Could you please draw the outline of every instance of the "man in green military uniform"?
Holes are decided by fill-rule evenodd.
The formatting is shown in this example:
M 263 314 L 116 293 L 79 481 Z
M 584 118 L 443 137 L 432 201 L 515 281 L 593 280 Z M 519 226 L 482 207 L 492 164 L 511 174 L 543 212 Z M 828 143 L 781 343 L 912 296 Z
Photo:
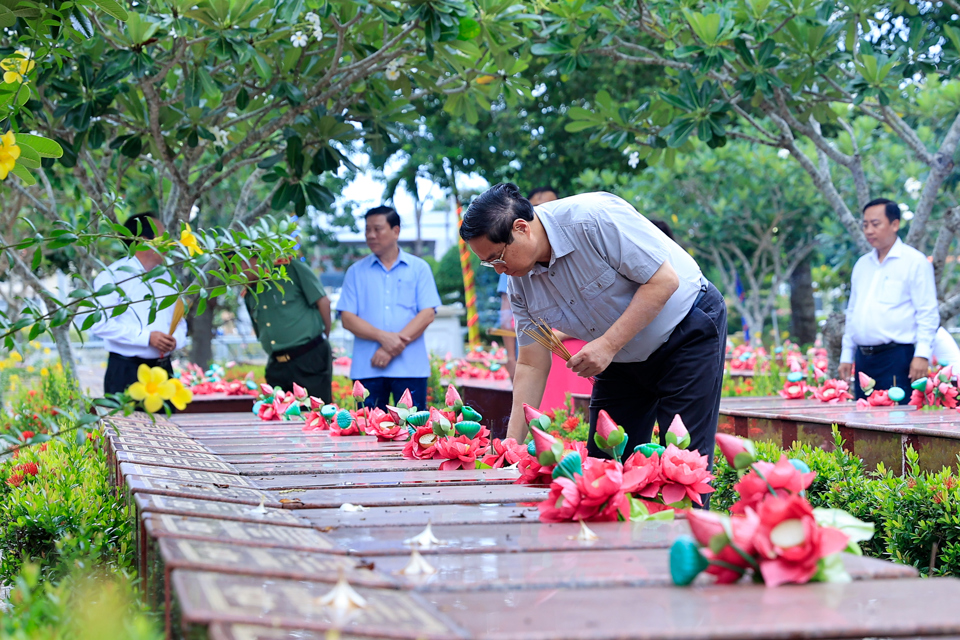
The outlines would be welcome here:
M 266 281 L 264 290 L 257 295 L 252 287 L 245 292 L 244 300 L 258 338 L 268 357 L 265 375 L 267 384 L 292 392 L 294 382 L 307 389 L 310 394 L 327 402 L 331 401 L 332 371 L 331 349 L 327 339 L 331 328 L 331 304 L 318 278 L 304 262 L 294 259 L 285 264 L 289 281 Z M 255 259 L 251 259 L 244 274 L 253 282 L 257 279 Z

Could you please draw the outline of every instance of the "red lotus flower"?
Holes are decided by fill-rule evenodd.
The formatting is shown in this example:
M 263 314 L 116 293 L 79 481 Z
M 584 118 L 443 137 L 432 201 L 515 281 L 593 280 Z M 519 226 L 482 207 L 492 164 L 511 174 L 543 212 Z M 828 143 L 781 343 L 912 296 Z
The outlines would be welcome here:
M 596 424 L 596 434 L 605 440 L 607 440 L 612 433 L 618 429 L 618 426 L 608 413 L 604 410 L 600 410 Z
M 274 393 L 274 389 L 265 383 L 261 383 L 260 388 L 261 392 L 266 396 L 272 396 Z
M 754 541 L 755 534 L 760 521 L 758 516 L 751 508 L 742 516 L 728 517 L 719 513 L 701 510 L 691 509 L 686 512 L 688 524 L 694 537 L 701 546 L 700 552 L 711 563 L 705 572 L 716 576 L 717 582 L 722 584 L 736 582 L 751 565 L 748 559 L 756 556 Z M 711 551 L 714 547 L 710 542 L 716 535 L 722 535 L 725 543 L 717 552 Z M 724 524 L 729 524 L 726 531 Z
M 853 397 L 848 391 L 849 387 L 848 382 L 836 379 L 832 379 L 824 382 L 822 386 L 813 389 L 814 397 L 822 402 L 833 403 L 852 399 Z
M 35 432 L 29 430 L 25 430 L 21 433 L 20 438 L 20 440 L 25 442 L 27 441 L 36 435 Z
M 847 546 L 849 538 L 839 530 L 829 527 L 822 527 L 817 524 L 810 504 L 802 497 L 794 495 L 783 498 L 771 498 L 762 503 L 758 512 L 759 522 L 754 539 L 755 545 L 759 555 L 760 571 L 768 588 L 787 583 L 805 584 L 817 573 L 819 559 L 841 551 Z
M 535 427 L 531 428 L 537 455 L 551 451 L 552 448 L 555 442 L 559 442 L 556 438 L 541 430 Z
M 12 473 L 7 480 L 7 484 L 13 487 L 17 487 L 21 485 L 25 479 L 25 475 L 18 473 Z
M 555 464 L 545 465 L 541 465 L 535 456 L 524 451 L 518 463 L 518 469 L 521 475 L 515 482 L 515 484 L 539 484 L 537 485 L 550 484 L 553 482 L 552 474 Z
M 426 426 L 418 428 L 410 440 L 408 441 L 403 450 L 403 458 L 410 459 L 424 460 L 436 458 L 438 437 L 433 431 L 428 423 Z
M 260 419 L 265 421 L 280 420 L 280 416 L 275 411 L 273 404 L 269 403 L 262 403 L 258 411 L 258 416 Z
M 540 512 L 540 520 L 544 522 L 566 522 L 574 520 L 579 512 L 580 500 L 580 490 L 576 482 L 565 477 L 560 477 L 552 482 L 550 495 L 537 505 Z
M 324 417 L 319 412 L 311 411 L 303 414 L 305 423 L 302 429 L 304 432 L 315 431 L 322 431 L 329 430 L 330 426 Z
M 519 462 L 526 452 L 526 446 L 518 444 L 514 438 L 507 438 L 503 440 L 494 439 L 492 443 L 491 452 L 481 460 L 482 462 L 492 468 L 500 468 L 512 465 Z
M 466 436 L 458 436 L 456 437 L 446 437 L 438 439 L 436 445 L 436 458 L 443 458 L 447 459 L 439 466 L 441 471 L 460 469 L 474 469 L 476 465 L 476 457 L 481 450 L 475 446 L 474 441 Z
M 773 497 L 771 489 L 780 497 L 795 495 L 808 488 L 816 476 L 815 472 L 804 473 L 800 471 L 790 463 L 786 455 L 782 455 L 775 465 L 768 462 L 757 462 L 753 464 L 751 470 L 733 487 L 740 494 L 740 500 L 731 506 L 731 513 L 744 513 L 747 507 L 757 510 L 760 504 L 769 497 Z
M 716 433 L 716 442 L 728 463 L 731 467 L 738 468 L 736 462 L 737 456 L 743 453 L 749 454 L 752 463 L 755 454 L 752 448 L 753 444 L 741 438 L 726 434 Z
M 807 386 L 803 380 L 792 382 L 788 380 L 784 384 L 783 388 L 779 392 L 780 396 L 786 399 L 804 399 L 808 389 Z
M 653 499 L 657 499 L 663 482 L 661 476 L 661 458 L 657 452 L 648 457 L 638 451 L 628 458 L 623 465 L 625 472 L 638 472 L 632 476 L 634 487 L 632 492 L 642 497 Z
M 293 394 L 295 398 L 300 400 L 304 399 L 308 397 L 308 393 L 306 389 L 298 384 L 294 382 L 293 385 Z
M 446 406 L 451 408 L 455 407 L 458 402 L 462 405 L 462 400 L 460 395 L 455 387 L 451 384 L 452 385 L 448 385 L 445 396 L 445 400 Z
M 412 408 L 414 406 L 411 393 L 409 389 L 405 389 L 398 402 L 397 403 L 398 406 L 402 406 L 408 409 Z
M 394 421 L 390 414 L 387 413 L 377 407 L 371 410 L 369 416 L 369 423 L 365 425 L 364 432 L 368 435 L 375 435 L 379 442 L 385 442 L 397 440 L 404 440 L 409 437 L 409 433 L 405 427 L 401 425 L 399 421 Z
M 958 403 L 957 401 L 958 389 L 950 384 L 941 382 L 938 388 L 940 395 L 940 401 L 943 406 L 947 408 L 956 408 Z
M 873 407 L 882 406 L 894 406 L 896 403 L 888 397 L 888 392 L 884 390 L 874 390 L 872 394 L 865 399 L 862 398 L 857 400 L 857 410 L 867 410 Z
M 661 477 L 664 483 L 660 490 L 665 504 L 672 504 L 680 501 L 688 496 L 695 504 L 702 505 L 701 494 L 713 493 L 714 489 L 707 483 L 713 480 L 713 476 L 707 469 L 709 459 L 696 451 L 690 451 L 678 448 L 672 444 L 667 447 L 662 456 L 661 469 Z
M 525 403 L 523 405 L 524 417 L 527 424 L 538 418 L 543 415 L 543 414 L 533 407 Z
M 352 392 L 352 397 L 359 402 L 364 400 L 367 394 L 367 392 L 365 388 L 359 380 L 355 380 L 353 385 Z

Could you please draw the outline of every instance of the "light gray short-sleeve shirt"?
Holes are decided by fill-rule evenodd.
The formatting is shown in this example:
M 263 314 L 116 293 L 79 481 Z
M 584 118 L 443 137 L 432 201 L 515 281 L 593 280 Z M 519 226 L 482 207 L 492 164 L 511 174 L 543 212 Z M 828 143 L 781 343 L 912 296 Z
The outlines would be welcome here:
M 551 258 L 547 267 L 539 264 L 525 276 L 510 278 L 508 289 L 521 347 L 535 342 L 522 331 L 532 327 L 532 319 L 542 320 L 551 327 L 585 341 L 591 341 L 603 335 L 625 311 L 639 287 L 648 281 L 666 260 L 679 275 L 679 287 L 652 323 L 639 332 L 614 358 L 614 362 L 638 362 L 646 360 L 658 347 L 668 340 L 673 330 L 689 312 L 701 287 L 702 274 L 695 260 L 623 199 L 605 192 L 594 192 L 557 200 L 535 207 L 536 214 L 543 225 L 552 248 Z

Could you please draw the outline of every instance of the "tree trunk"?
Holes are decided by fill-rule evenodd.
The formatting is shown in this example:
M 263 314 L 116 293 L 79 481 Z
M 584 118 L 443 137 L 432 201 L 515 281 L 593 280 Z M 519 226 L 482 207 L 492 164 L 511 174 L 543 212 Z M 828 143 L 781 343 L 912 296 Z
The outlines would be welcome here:
M 812 282 L 812 272 L 811 257 L 809 255 L 797 265 L 790 278 L 791 294 L 790 292 L 791 322 L 790 332 L 793 340 L 802 345 L 812 344 L 816 340 L 817 326 Z
M 65 324 L 51 329 L 65 375 L 79 381 L 78 373 L 70 341 L 69 323 Z
M 213 358 L 212 349 L 212 339 L 214 335 L 215 325 L 214 320 L 217 307 L 216 299 L 210 299 L 203 314 L 192 316 L 189 327 L 192 338 L 192 345 L 190 353 L 190 360 L 205 370 L 209 368 Z
M 829 316 L 824 327 L 823 336 L 823 346 L 827 349 L 828 355 L 828 369 L 827 374 L 828 378 L 833 379 L 838 377 L 838 369 L 842 348 L 842 339 L 845 327 L 845 314 L 835 312 Z

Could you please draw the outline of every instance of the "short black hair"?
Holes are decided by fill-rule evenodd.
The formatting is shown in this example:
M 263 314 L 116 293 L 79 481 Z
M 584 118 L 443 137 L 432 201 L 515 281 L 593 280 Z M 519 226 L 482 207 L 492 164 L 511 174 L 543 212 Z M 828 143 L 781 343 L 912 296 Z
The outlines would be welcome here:
M 553 188 L 549 186 L 542 186 L 536 188 L 529 192 L 527 196 L 528 201 L 534 197 L 534 196 L 540 193 L 550 192 L 559 197 L 559 193 Z
M 655 219 L 650 219 L 650 222 L 660 230 L 671 240 L 675 240 L 675 238 L 671 228 L 667 223 L 661 220 Z
M 521 219 L 532 222 L 534 215 L 534 210 L 528 199 L 522 196 L 517 186 L 511 183 L 500 183 L 492 187 L 474 199 L 463 217 L 459 235 L 465 242 L 485 235 L 494 244 L 509 244 L 513 241 L 512 232 L 514 220 Z
M 395 209 L 385 206 L 379 206 L 368 210 L 364 216 L 365 220 L 372 216 L 378 215 L 382 215 L 386 216 L 386 220 L 392 229 L 393 228 L 401 226 L 401 220 Z
M 150 240 L 155 239 L 156 235 L 154 227 L 160 223 L 158 216 L 154 213 L 150 212 L 145 212 L 130 217 L 124 222 L 124 226 L 132 235 L 132 237 L 124 238 L 124 243 L 128 246 L 134 244 L 135 238 L 140 238 L 146 240 Z M 153 219 L 153 224 L 150 223 Z
M 895 220 L 901 220 L 901 211 L 898 204 L 886 198 L 876 198 L 867 203 L 863 208 L 863 213 L 868 208 L 879 205 L 885 205 L 885 212 L 886 216 L 891 223 Z

